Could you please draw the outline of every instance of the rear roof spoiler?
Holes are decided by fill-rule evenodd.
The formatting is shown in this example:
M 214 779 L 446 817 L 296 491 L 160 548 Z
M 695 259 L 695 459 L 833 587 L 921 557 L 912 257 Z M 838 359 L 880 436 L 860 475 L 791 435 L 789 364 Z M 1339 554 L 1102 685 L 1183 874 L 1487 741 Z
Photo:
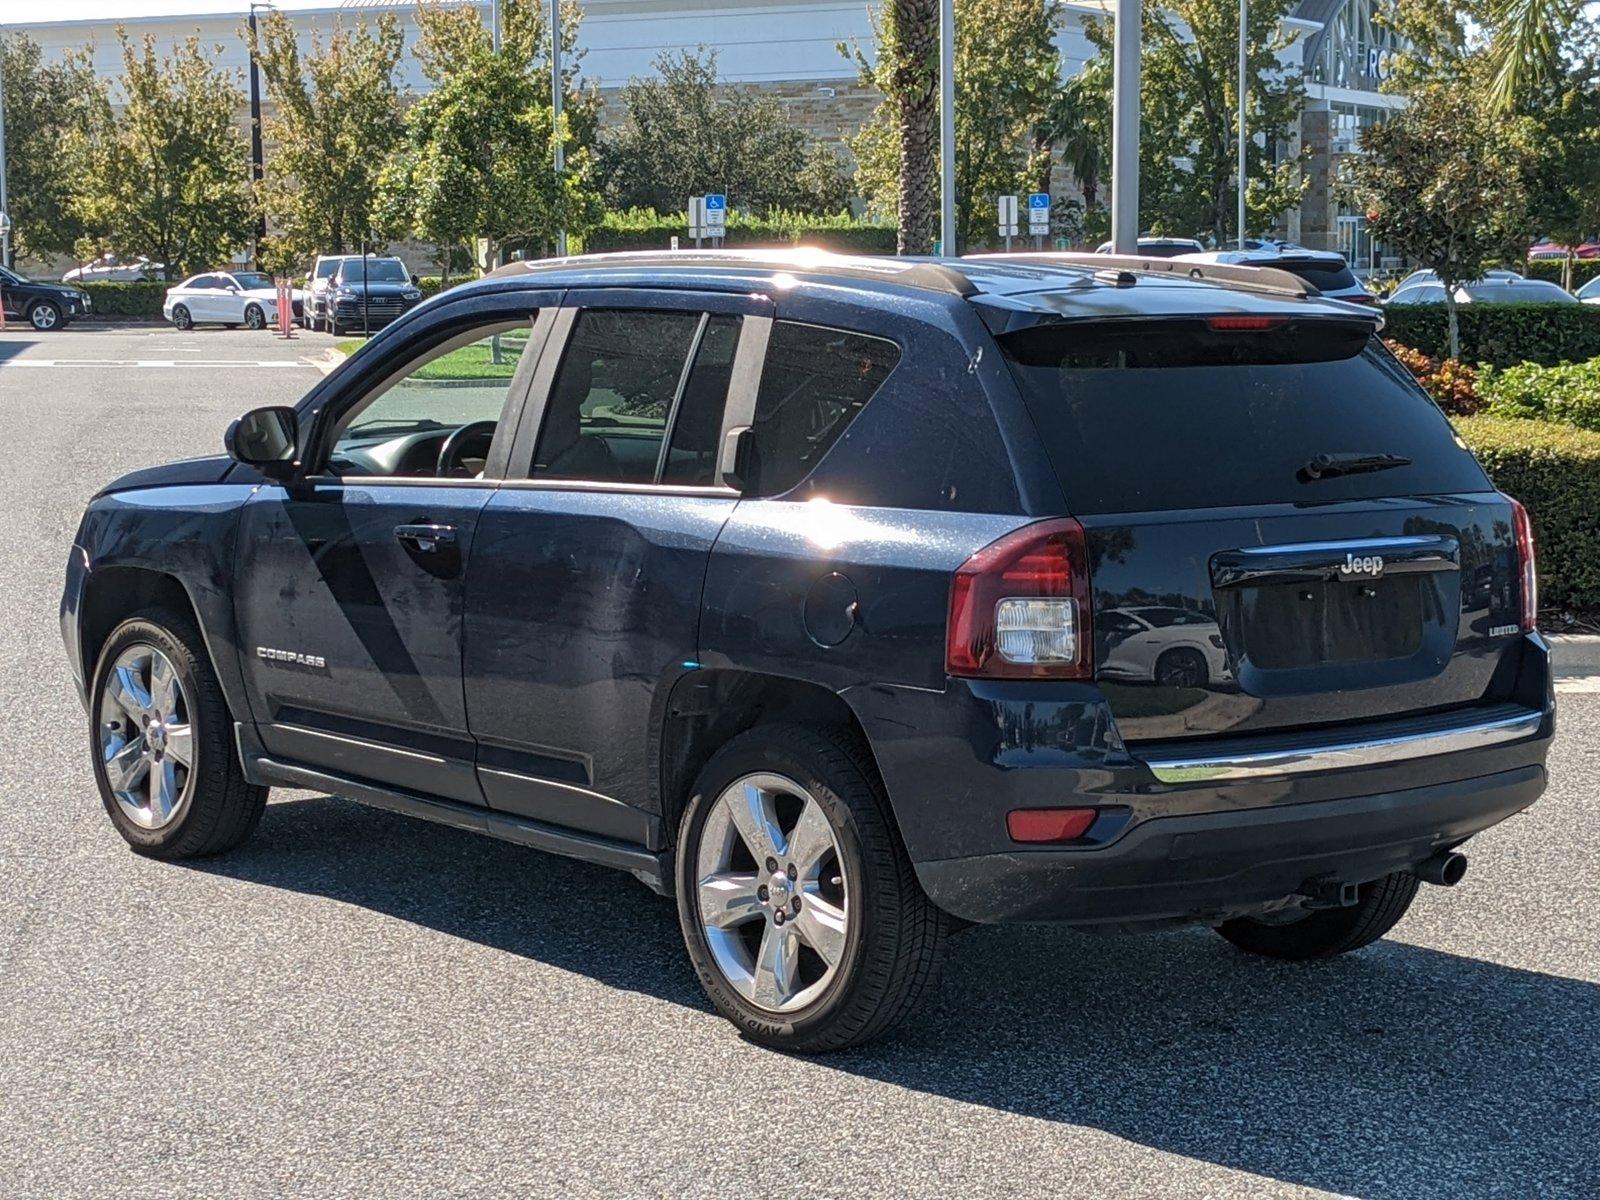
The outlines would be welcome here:
M 1266 266 L 1202 263 L 1155 257 L 1063 252 L 1032 253 L 967 256 L 971 259 L 1084 268 L 1095 272 L 1097 276 L 1123 273 L 1200 281 L 1233 288 L 1299 298 L 1313 298 L 1322 295 L 1317 289 L 1290 272 Z

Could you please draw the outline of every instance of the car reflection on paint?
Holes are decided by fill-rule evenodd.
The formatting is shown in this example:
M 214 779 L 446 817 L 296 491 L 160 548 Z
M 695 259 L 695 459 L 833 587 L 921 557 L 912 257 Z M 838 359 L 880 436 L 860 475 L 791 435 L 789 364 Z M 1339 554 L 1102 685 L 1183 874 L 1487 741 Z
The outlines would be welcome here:
M 1200 687 L 1210 682 L 1232 680 L 1218 623 L 1203 613 L 1173 606 L 1151 605 L 1110 609 L 1095 615 L 1095 637 L 1101 674 L 1120 681 L 1151 683 L 1168 687 Z

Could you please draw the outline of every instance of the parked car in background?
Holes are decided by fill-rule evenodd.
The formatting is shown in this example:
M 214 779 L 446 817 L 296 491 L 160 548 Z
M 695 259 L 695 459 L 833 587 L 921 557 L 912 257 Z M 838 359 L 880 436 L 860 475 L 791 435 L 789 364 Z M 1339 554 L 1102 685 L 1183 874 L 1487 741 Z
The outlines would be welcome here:
M 163 316 L 179 329 L 187 329 L 200 324 L 219 324 L 230 327 L 264 328 L 278 320 L 278 291 L 271 278 L 263 273 L 239 271 L 217 271 L 193 276 L 169 289 L 163 304 Z
M 302 323 L 309 328 L 320 328 L 326 319 L 325 306 L 328 289 L 341 264 L 347 260 L 359 261 L 360 255 L 322 255 L 315 259 L 307 275 L 304 298 Z
M 153 262 L 145 257 L 123 259 L 114 254 L 105 254 L 89 263 L 67 270 L 62 277 L 63 282 L 127 282 L 160 280 L 164 276 L 165 264 Z
M 1455 884 L 1466 869 L 1461 843 L 1533 804 L 1543 790 L 1556 710 L 1526 511 L 1495 488 L 1430 398 L 1378 343 L 1378 312 L 1324 299 L 1286 272 L 1151 262 L 1109 272 L 1100 255 L 1003 255 L 929 261 L 753 251 L 620 254 L 510 265 L 414 310 L 290 406 L 254 408 L 228 428 L 228 455 L 143 469 L 97 488 L 66 556 L 60 623 L 102 807 L 121 838 L 156 860 L 222 854 L 250 836 L 272 786 L 319 791 L 621 869 L 677 901 L 682 943 L 712 1003 L 749 1039 L 791 1051 L 837 1050 L 882 1034 L 913 1008 L 957 923 L 1053 922 L 1110 932 L 1204 924 L 1244 951 L 1281 960 L 1320 960 L 1371 944 L 1401 920 L 1422 882 Z M 1131 630 L 1188 626 L 1212 652 L 1126 687 L 1100 621 L 1131 614 Z M 1280 985 L 1360 1021 L 1362 971 L 1321 971 Z M 518 913 L 610 948 L 617 901 Z M 184 929 L 153 914 L 142 936 L 183 937 Z M 1514 827 L 1484 852 L 1518 854 Z M 661 971 L 658 946 L 627 951 Z
M 1277 268 L 1286 271 L 1314 287 L 1325 297 L 1361 304 L 1377 304 L 1377 297 L 1367 290 L 1351 269 L 1342 254 L 1335 251 L 1319 251 L 1296 247 L 1274 247 L 1253 250 L 1223 250 L 1176 256 L 1176 260 Z
M 1572 247 L 1546 239 L 1530 247 L 1528 254 L 1529 260 L 1561 260 L 1569 256 L 1583 260 L 1600 258 L 1600 242 L 1591 241 Z
M 1567 304 L 1577 303 L 1577 299 L 1558 285 L 1544 280 L 1518 279 L 1510 280 L 1491 279 L 1461 287 L 1456 290 L 1457 304 L 1478 303 L 1544 303 Z M 1391 305 L 1428 304 L 1444 304 L 1446 294 L 1444 286 L 1436 281 L 1398 289 L 1384 303 Z
M 26 321 L 34 329 L 42 332 L 63 329 L 73 320 L 91 314 L 92 302 L 88 293 L 80 288 L 56 283 L 31 280 L 0 265 L 0 301 L 7 321 Z
M 356 257 L 342 259 L 323 294 L 320 307 L 324 327 L 333 334 L 364 328 L 377 329 L 395 319 L 422 301 L 422 293 L 417 281 L 400 258 Z
M 1137 254 L 1142 256 L 1168 258 L 1204 251 L 1204 247 L 1198 240 L 1190 238 L 1150 237 L 1143 237 L 1137 240 Z M 1115 253 L 1112 241 L 1103 242 L 1097 249 L 1095 253 L 1104 254 Z
M 1393 295 L 1412 287 L 1428 283 L 1437 284 L 1439 281 L 1437 273 L 1431 269 L 1420 269 L 1411 272 L 1403 278 L 1395 288 Z M 1524 279 L 1524 275 L 1508 269 L 1494 268 L 1486 271 L 1484 275 L 1484 282 L 1514 281 Z
M 1223 637 L 1216 620 L 1200 611 L 1170 606 L 1148 605 L 1110 609 L 1095 614 L 1096 659 L 1103 677 L 1168 687 L 1195 688 L 1231 679 Z
M 1581 302 L 1591 304 L 1600 304 L 1600 276 L 1596 276 L 1577 290 L 1576 296 Z

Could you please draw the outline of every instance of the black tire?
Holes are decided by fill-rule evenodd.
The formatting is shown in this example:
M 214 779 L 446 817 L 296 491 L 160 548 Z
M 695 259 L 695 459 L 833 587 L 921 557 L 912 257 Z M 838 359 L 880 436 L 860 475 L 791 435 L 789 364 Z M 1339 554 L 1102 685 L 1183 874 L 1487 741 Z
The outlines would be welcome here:
M 111 632 L 95 665 L 90 700 L 90 744 L 94 775 L 105 807 L 119 833 L 137 852 L 161 859 L 183 859 L 223 853 L 244 842 L 260 820 L 269 789 L 246 781 L 235 749 L 232 718 L 199 630 L 190 616 L 170 609 L 154 608 L 127 618 Z M 138 644 L 156 647 L 171 661 L 188 704 L 188 718 L 193 730 L 193 762 L 184 790 L 183 808 L 168 825 L 154 829 L 141 827 L 125 814 L 110 785 L 100 750 L 99 718 L 111 667 L 123 651 Z
M 174 307 L 172 315 L 172 323 L 176 329 L 182 331 L 191 329 L 194 324 L 190 310 L 184 305 L 180 304 Z
M 1359 902 L 1347 908 L 1311 910 L 1304 917 L 1284 924 L 1252 918 L 1239 918 L 1222 923 L 1216 931 L 1242 950 L 1278 959 L 1303 960 L 1333 957 L 1365 946 L 1384 936 L 1405 914 L 1417 892 L 1420 881 L 1408 872 L 1398 872 L 1361 886 Z
M 244 315 L 246 328 L 253 330 L 265 329 L 266 321 L 264 310 L 258 304 L 251 304 L 246 307 Z
M 33 329 L 42 332 L 59 331 L 64 325 L 62 310 L 57 304 L 48 300 L 41 300 L 34 303 L 28 311 L 28 319 Z
M 1204 656 L 1193 648 L 1181 647 L 1163 652 L 1158 658 L 1153 669 L 1154 680 L 1158 685 L 1195 688 L 1205 686 L 1209 679 L 1209 669 Z
M 924 895 L 890 816 L 888 804 L 864 751 L 845 732 L 776 724 L 758 726 L 733 739 L 714 754 L 701 773 L 680 825 L 677 860 L 677 891 L 680 920 L 691 962 L 714 1006 L 751 1040 L 776 1049 L 807 1054 L 839 1050 L 879 1036 L 905 1017 L 935 974 L 949 929 L 949 918 Z M 737 779 L 755 773 L 781 774 L 806 790 L 827 815 L 845 877 L 854 881 L 843 951 L 827 989 L 802 1008 L 780 1014 L 751 1004 L 730 985 L 713 957 L 698 910 L 696 865 L 707 816 L 723 791 Z

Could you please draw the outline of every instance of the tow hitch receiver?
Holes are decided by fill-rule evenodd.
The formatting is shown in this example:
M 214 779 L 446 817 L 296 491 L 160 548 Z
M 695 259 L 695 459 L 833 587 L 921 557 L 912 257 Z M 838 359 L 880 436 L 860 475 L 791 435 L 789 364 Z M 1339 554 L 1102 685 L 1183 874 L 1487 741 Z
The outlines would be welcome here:
M 1305 881 L 1299 893 L 1306 898 L 1302 907 L 1309 909 L 1329 909 L 1351 907 L 1359 902 L 1359 885 L 1340 881 L 1331 877 L 1318 877 Z

